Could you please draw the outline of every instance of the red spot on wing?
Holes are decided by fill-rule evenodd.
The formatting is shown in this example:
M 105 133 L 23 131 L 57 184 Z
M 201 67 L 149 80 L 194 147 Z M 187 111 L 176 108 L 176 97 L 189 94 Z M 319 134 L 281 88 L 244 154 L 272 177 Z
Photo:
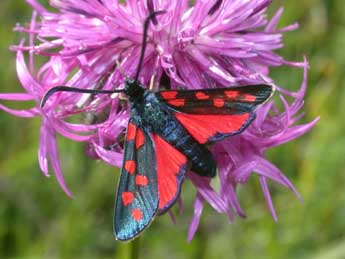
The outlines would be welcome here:
M 130 123 L 129 122 L 127 130 L 126 139 L 128 141 L 134 140 L 135 136 L 136 136 L 136 130 L 137 128 L 134 124 Z
M 135 161 L 131 160 L 127 160 L 124 165 L 125 170 L 130 174 L 133 174 L 134 173 L 136 169 L 136 165 Z
M 137 208 L 133 209 L 131 211 L 132 218 L 136 221 L 139 221 L 143 218 L 143 214 L 141 209 Z
M 145 175 L 141 175 L 137 174 L 135 178 L 135 181 L 136 185 L 140 186 L 144 186 L 148 185 L 148 179 Z
M 224 107 L 225 102 L 224 99 L 219 98 L 215 98 L 214 100 L 213 98 L 213 104 L 214 106 L 219 108 Z
M 226 90 L 225 92 L 224 90 L 224 94 L 229 98 L 231 99 L 235 99 L 241 94 L 237 91 L 233 90 Z
M 133 202 L 134 198 L 134 194 L 131 192 L 123 192 L 122 195 L 122 202 L 124 206 L 127 206 Z
M 213 136 L 217 133 L 223 133 L 230 134 L 237 131 L 245 124 L 249 117 L 249 113 L 242 114 L 236 115 L 196 115 L 179 113 L 175 113 L 175 115 L 178 120 L 186 129 L 199 143 L 203 144 L 207 142 L 209 138 Z
M 255 102 L 256 100 L 256 96 L 249 94 L 244 94 L 242 97 L 244 101 L 251 102 Z
M 170 205 L 177 196 L 179 192 L 179 188 L 178 181 L 177 177 L 182 167 L 186 165 L 187 161 L 186 157 L 163 139 L 157 135 L 152 134 L 152 139 L 153 139 L 156 151 L 157 169 L 158 195 L 159 193 L 159 209 L 163 209 L 169 205 Z
M 203 92 L 197 92 L 196 91 L 195 96 L 198 100 L 205 100 L 210 98 L 211 97 Z
M 145 137 L 143 131 L 139 128 L 137 131 L 137 133 L 135 143 L 136 149 L 138 149 L 143 145 L 145 141 Z
M 175 99 L 178 93 L 177 91 L 164 91 L 166 92 L 162 92 L 160 93 L 162 97 L 166 100 L 173 99 Z
M 176 99 L 168 100 L 168 104 L 178 107 L 180 107 L 185 105 L 185 100 L 181 98 L 180 99 Z

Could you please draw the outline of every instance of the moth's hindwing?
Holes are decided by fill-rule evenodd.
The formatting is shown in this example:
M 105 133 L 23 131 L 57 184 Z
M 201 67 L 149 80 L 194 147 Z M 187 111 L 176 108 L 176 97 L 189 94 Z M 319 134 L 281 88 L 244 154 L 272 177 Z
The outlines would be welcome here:
M 185 174 L 187 170 L 187 159 L 185 155 L 180 152 L 175 148 L 158 135 L 152 134 L 152 139 L 154 143 L 156 155 L 157 165 L 158 192 L 159 194 L 159 206 L 158 204 L 159 213 L 163 213 L 174 204 L 180 192 L 182 182 L 184 178 Z

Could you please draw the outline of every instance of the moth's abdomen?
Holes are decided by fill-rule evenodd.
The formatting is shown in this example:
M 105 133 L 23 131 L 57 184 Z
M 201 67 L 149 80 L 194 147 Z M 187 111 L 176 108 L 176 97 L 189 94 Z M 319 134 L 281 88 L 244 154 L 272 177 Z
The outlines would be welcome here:
M 205 146 L 198 143 L 185 129 L 176 119 L 172 117 L 165 125 L 158 134 L 159 134 L 168 142 L 172 145 L 178 150 L 185 155 L 192 164 L 191 169 L 196 172 L 200 175 L 211 177 L 215 176 L 216 172 L 216 164 L 212 155 L 210 151 Z
M 211 153 L 207 148 L 204 148 L 208 151 L 207 153 L 205 152 L 202 157 L 196 157 L 191 159 L 192 161 L 192 165 L 191 170 L 196 172 L 200 175 L 211 177 L 213 177 L 216 175 L 217 167 L 217 166 L 212 154 Z

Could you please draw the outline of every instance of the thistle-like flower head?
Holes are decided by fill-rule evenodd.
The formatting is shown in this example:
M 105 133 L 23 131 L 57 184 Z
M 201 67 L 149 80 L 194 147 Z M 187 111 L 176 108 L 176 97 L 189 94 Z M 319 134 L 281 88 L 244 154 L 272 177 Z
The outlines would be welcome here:
M 272 19 L 267 19 L 266 10 L 271 0 L 214 0 L 210 1 L 198 0 L 191 6 L 188 1 L 127 0 L 125 4 L 112 0 L 51 0 L 50 5 L 56 9 L 50 11 L 34 0 L 27 0 L 34 10 L 30 27 L 17 26 L 15 30 L 27 33 L 30 38 L 11 48 L 17 52 L 17 69 L 18 77 L 26 93 L 0 94 L 0 100 L 33 101 L 37 104 L 29 110 L 14 110 L 0 104 L 0 108 L 16 116 L 27 117 L 41 116 L 42 120 L 38 157 L 41 170 L 48 176 L 48 162 L 52 165 L 54 173 L 64 191 L 71 195 L 64 181 L 60 166 L 55 133 L 86 144 L 86 154 L 92 158 L 100 159 L 114 166 L 120 167 L 123 153 L 121 139 L 128 122 L 128 109 L 117 96 L 96 95 L 71 93 L 59 93 L 50 97 L 43 109 L 39 104 L 46 91 L 55 86 L 62 85 L 91 89 L 111 89 L 122 88 L 125 78 L 133 78 L 138 63 L 142 41 L 143 22 L 149 13 L 158 10 L 165 10 L 164 14 L 154 17 L 148 31 L 147 46 L 139 79 L 145 86 L 154 78 L 154 89 L 167 88 L 182 88 L 189 89 L 223 87 L 261 83 L 275 85 L 285 111 L 279 111 L 273 99 L 258 109 L 256 119 L 248 129 L 240 135 L 226 139 L 211 148 L 218 164 L 220 188 L 214 191 L 209 180 L 189 172 L 188 177 L 197 189 L 193 216 L 188 237 L 192 239 L 198 225 L 204 202 L 208 202 L 218 213 L 227 213 L 232 221 L 234 212 L 241 217 L 245 215 L 237 199 L 236 188 L 239 184 L 244 184 L 253 173 L 257 174 L 267 203 L 274 219 L 276 215 L 267 185 L 268 178 L 290 189 L 299 196 L 292 184 L 275 165 L 265 159 L 264 154 L 266 150 L 299 137 L 315 125 L 317 119 L 308 124 L 298 125 L 307 84 L 307 62 L 289 62 L 274 52 L 283 47 L 282 40 L 283 33 L 297 28 L 297 23 L 278 29 L 276 27 L 283 10 L 279 9 Z M 304 78 L 299 92 L 291 92 L 275 84 L 269 76 L 269 67 L 285 66 L 304 68 Z M 77 124 L 69 122 L 68 118 L 78 113 L 87 113 L 92 122 Z M 35 55 L 46 56 L 46 62 L 37 69 L 35 63 Z M 23 57 L 26 52 L 30 55 L 28 65 Z M 286 102 L 285 95 L 294 98 L 291 103 Z

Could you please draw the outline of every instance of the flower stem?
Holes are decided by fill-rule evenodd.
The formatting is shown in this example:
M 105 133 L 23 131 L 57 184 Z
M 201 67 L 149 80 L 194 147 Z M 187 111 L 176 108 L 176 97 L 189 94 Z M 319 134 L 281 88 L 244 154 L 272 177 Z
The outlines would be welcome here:
M 133 259 L 137 259 L 139 258 L 140 244 L 140 237 L 136 238 L 129 244 L 131 245 L 130 252 L 130 258 Z

